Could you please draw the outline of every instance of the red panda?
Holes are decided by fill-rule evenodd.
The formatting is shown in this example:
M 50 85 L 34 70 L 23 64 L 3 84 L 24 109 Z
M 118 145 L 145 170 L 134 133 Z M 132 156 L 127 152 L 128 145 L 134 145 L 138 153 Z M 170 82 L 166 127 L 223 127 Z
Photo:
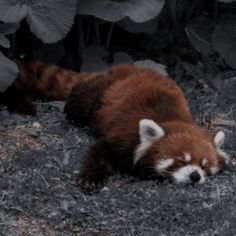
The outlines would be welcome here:
M 228 159 L 228 155 L 221 149 L 225 136 L 223 132 L 218 132 L 214 137 L 209 134 L 207 130 L 200 127 L 194 122 L 183 94 L 181 90 L 174 81 L 153 70 L 136 67 L 132 65 L 118 65 L 103 73 L 94 74 L 90 80 L 84 80 L 74 86 L 66 102 L 65 111 L 67 118 L 81 125 L 88 125 L 98 133 L 98 141 L 90 150 L 80 171 L 77 182 L 80 187 L 90 189 L 103 186 L 109 176 L 117 171 L 146 179 L 170 178 L 177 183 L 203 183 L 207 176 L 215 174 L 223 168 Z
M 63 69 L 54 65 L 46 65 L 40 62 L 33 62 L 17 61 L 19 69 L 19 75 L 14 83 L 0 98 L 0 102 L 8 106 L 10 110 L 17 110 L 24 113 L 35 115 L 36 109 L 32 101 L 37 98 L 67 100 L 65 111 L 68 118 L 82 125 L 87 125 L 96 130 L 100 138 L 89 153 L 78 177 L 78 184 L 82 187 L 101 186 L 114 171 L 119 171 L 140 177 L 144 179 L 154 179 L 162 177 L 168 177 L 179 183 L 194 182 L 201 183 L 205 181 L 206 176 L 214 174 L 221 170 L 228 159 L 227 154 L 220 149 L 224 140 L 224 133 L 219 131 L 214 138 L 205 130 L 197 126 L 193 120 L 185 99 L 179 87 L 170 79 L 152 70 L 137 67 L 130 65 L 122 65 L 116 66 L 107 71 L 92 73 L 77 73 L 73 71 Z
M 87 76 L 87 73 L 77 73 L 73 71 L 63 69 L 55 65 L 50 65 L 35 61 L 18 60 L 16 61 L 19 71 L 18 76 L 14 82 L 4 93 L 0 94 L 0 105 L 6 105 L 10 111 L 17 111 L 25 114 L 36 115 L 36 107 L 32 102 L 37 99 L 42 99 L 45 101 L 54 99 L 55 100 L 65 100 L 69 94 L 73 86 L 78 83 L 82 79 L 88 79 L 91 74 Z

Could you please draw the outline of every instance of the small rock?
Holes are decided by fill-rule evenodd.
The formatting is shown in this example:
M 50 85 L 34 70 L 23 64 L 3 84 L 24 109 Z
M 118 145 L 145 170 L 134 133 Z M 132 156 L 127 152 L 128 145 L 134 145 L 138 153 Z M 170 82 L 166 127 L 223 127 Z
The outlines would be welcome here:
M 32 128 L 33 127 L 37 129 L 41 129 L 42 127 L 40 123 L 39 122 L 35 122 L 32 124 Z
M 109 191 L 109 187 L 108 189 L 105 185 L 105 187 L 103 187 L 101 191 Z
M 23 130 L 32 137 L 39 137 L 40 135 L 40 130 L 39 130 L 36 128 L 32 128 L 34 127 L 30 128 L 24 128 Z

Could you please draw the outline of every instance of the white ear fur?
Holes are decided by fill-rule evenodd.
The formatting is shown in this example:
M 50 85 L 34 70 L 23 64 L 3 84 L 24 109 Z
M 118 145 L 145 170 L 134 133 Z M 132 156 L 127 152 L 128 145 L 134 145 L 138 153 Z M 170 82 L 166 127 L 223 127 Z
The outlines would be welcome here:
M 217 148 L 219 148 L 223 145 L 225 138 L 225 133 L 221 131 L 217 132 L 217 133 L 214 138 L 214 144 L 215 144 Z
M 157 140 L 161 138 L 165 135 L 165 133 L 162 127 L 161 127 L 156 123 L 152 120 L 148 119 L 141 119 L 139 123 L 139 132 L 141 143 L 149 143 L 155 140 Z

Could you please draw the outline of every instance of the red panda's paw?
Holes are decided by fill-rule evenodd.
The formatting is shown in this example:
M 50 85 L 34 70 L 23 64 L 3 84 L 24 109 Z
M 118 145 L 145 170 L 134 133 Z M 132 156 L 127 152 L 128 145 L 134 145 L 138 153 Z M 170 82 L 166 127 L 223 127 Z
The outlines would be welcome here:
M 107 182 L 107 178 L 102 175 L 97 175 L 99 174 L 93 175 L 90 173 L 86 174 L 82 174 L 78 176 L 77 180 L 77 184 L 79 188 L 83 191 L 89 192 L 94 191 L 98 191 L 102 189 L 106 183 Z
M 79 175 L 77 181 L 78 186 L 83 190 L 89 191 L 96 190 L 100 190 L 105 184 L 108 178 L 113 172 L 113 171 L 109 154 L 107 147 L 107 144 L 105 140 L 101 140 L 94 144 L 94 145 L 90 150 L 87 157 L 84 162 L 81 168 L 80 174 Z
M 25 105 L 21 107 L 21 106 L 17 108 L 17 111 L 24 114 L 34 116 L 37 114 L 37 110 L 36 106 L 32 103 L 26 103 L 28 104 L 23 104 Z

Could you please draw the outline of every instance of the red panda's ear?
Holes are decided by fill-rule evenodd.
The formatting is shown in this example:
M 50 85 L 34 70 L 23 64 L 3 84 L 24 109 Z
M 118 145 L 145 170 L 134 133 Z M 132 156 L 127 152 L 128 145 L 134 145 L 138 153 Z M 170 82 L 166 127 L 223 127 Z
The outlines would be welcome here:
M 152 120 L 148 119 L 141 119 L 139 123 L 139 131 L 140 139 L 142 143 L 149 143 L 155 140 L 157 140 L 161 138 L 165 135 L 165 133 L 162 127 L 161 127 L 156 123 Z
M 225 138 L 225 133 L 221 131 L 217 132 L 217 133 L 214 138 L 214 144 L 215 144 L 217 148 L 219 148 L 223 145 Z

